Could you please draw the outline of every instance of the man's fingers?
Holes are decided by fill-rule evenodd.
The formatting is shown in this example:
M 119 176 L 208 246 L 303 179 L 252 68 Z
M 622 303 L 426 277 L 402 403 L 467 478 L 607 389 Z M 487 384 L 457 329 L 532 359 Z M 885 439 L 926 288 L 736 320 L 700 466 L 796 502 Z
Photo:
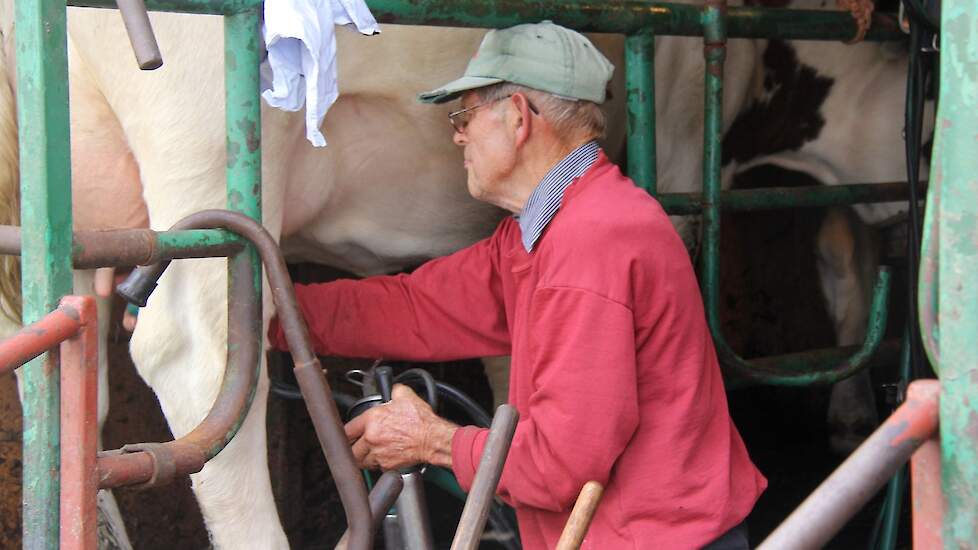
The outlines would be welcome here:
M 348 439 L 351 444 L 363 436 L 367 423 L 367 414 L 361 414 L 353 419 L 344 426 L 344 429 Z

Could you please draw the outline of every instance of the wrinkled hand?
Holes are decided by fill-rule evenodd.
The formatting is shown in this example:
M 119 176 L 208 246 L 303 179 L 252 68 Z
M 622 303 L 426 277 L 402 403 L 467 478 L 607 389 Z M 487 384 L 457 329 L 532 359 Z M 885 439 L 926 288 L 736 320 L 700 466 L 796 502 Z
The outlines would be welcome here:
M 428 404 L 406 386 L 397 383 L 393 388 L 391 401 L 383 405 L 373 407 L 346 424 L 345 429 L 358 465 L 363 468 L 389 470 L 427 463 L 451 468 L 451 440 L 458 426 L 437 416 Z

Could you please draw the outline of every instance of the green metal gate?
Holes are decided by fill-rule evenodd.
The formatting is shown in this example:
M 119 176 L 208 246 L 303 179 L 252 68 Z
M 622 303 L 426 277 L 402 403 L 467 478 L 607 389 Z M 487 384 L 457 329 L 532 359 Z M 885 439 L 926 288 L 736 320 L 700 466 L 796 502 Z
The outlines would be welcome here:
M 506 0 L 475 2 L 464 0 L 369 0 L 368 4 L 380 22 L 458 26 L 501 27 L 547 19 L 582 31 L 626 33 L 629 172 L 638 184 L 657 197 L 671 214 L 702 213 L 706 224 L 702 277 L 710 327 L 724 363 L 745 376 L 771 383 L 800 384 L 835 381 L 867 363 L 882 336 L 887 278 L 882 273 L 874 297 L 870 336 L 861 348 L 777 359 L 775 363 L 742 360 L 726 345 L 717 320 L 719 217 L 722 208 L 770 208 L 791 204 L 827 205 L 906 198 L 899 186 L 845 186 L 805 190 L 789 199 L 759 192 L 721 192 L 719 186 L 722 71 L 727 37 L 843 40 L 855 35 L 855 26 L 848 14 L 822 11 L 798 11 L 734 7 L 710 0 L 704 8 L 633 0 L 602 3 L 564 0 Z M 978 134 L 978 72 L 976 17 L 963 0 L 945 0 L 942 71 L 942 108 L 928 211 L 928 255 L 931 277 L 922 279 L 921 295 L 931 316 L 942 323 L 939 336 L 935 322 L 925 326 L 925 338 L 940 343 L 943 395 L 941 404 L 945 485 L 948 500 L 945 540 L 977 541 L 973 512 L 978 486 L 978 398 L 978 359 L 973 342 L 978 334 L 978 292 L 973 275 L 978 267 L 978 190 L 975 139 Z M 66 2 L 53 0 L 20 1 L 16 3 L 23 240 L 24 324 L 32 323 L 55 308 L 60 298 L 71 291 L 72 253 L 67 95 Z M 655 178 L 654 107 L 654 37 L 662 35 L 704 36 L 706 70 L 704 188 L 702 195 L 657 195 Z M 260 105 L 258 95 L 258 0 L 148 0 L 149 9 L 225 15 L 228 181 L 227 207 L 260 220 Z M 26 369 L 24 413 L 24 546 L 28 548 L 53 548 L 58 542 L 59 403 L 56 358 L 42 357 Z M 160 243 L 177 251 L 204 243 L 218 245 L 236 239 L 222 230 L 159 233 Z M 866 39 L 885 40 L 901 36 L 893 20 L 880 17 Z M 74 0 L 70 5 L 114 8 L 109 0 Z M 260 293 L 261 268 L 253 272 L 253 282 Z

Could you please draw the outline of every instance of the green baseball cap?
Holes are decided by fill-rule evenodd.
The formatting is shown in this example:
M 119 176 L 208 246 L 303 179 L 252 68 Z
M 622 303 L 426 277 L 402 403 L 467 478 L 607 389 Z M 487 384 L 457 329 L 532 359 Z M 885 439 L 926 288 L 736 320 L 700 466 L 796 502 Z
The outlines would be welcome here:
M 551 93 L 564 98 L 604 103 L 606 96 L 606 88 L 614 70 L 614 65 L 581 34 L 548 21 L 535 24 L 524 24 L 501 30 L 493 30 L 486 34 L 478 50 L 469 63 L 462 77 L 431 91 L 419 94 L 419 100 L 426 103 L 442 103 L 457 98 L 464 92 L 503 82 L 508 82 Z

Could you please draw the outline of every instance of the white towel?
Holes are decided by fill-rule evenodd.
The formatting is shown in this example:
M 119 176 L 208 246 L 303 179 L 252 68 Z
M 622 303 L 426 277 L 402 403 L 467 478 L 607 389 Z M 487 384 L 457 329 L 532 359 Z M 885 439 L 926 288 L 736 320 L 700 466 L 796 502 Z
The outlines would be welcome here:
M 352 25 L 361 33 L 371 35 L 380 32 L 379 26 L 363 0 L 265 0 L 263 33 L 268 54 L 268 63 L 272 72 L 271 87 L 262 91 L 262 96 L 269 105 L 287 111 L 297 111 L 306 103 L 306 137 L 315 146 L 326 146 L 326 141 L 319 128 L 327 111 L 339 95 L 337 82 L 335 25 Z

